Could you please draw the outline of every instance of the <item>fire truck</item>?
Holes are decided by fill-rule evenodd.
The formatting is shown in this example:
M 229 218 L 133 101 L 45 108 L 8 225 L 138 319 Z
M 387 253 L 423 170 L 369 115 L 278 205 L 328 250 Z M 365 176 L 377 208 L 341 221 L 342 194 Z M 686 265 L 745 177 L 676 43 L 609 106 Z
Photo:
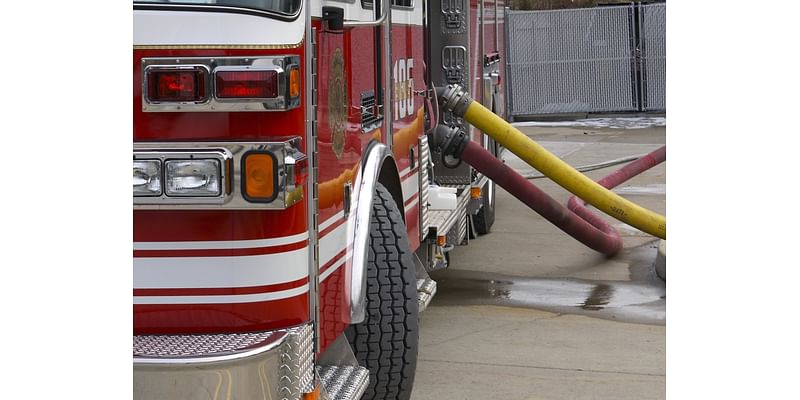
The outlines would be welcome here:
M 419 317 L 437 291 L 429 272 L 448 267 L 450 251 L 491 230 L 494 217 L 494 183 L 471 167 L 448 156 L 430 142 L 429 134 L 440 125 L 459 131 L 498 157 L 501 146 L 457 116 L 437 106 L 435 88 L 457 83 L 469 91 L 475 99 L 501 117 L 505 113 L 503 0 L 134 0 L 133 5 L 133 327 L 133 383 L 135 399 L 409 399 L 413 387 L 418 349 Z

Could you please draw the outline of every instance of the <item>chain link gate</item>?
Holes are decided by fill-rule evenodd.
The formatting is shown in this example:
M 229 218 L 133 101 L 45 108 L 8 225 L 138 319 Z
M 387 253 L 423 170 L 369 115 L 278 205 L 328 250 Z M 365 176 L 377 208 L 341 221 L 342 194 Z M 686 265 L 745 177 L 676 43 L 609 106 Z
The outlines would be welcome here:
M 506 11 L 507 75 L 510 117 L 574 113 L 633 112 L 665 109 L 664 100 L 665 62 L 664 37 L 665 5 L 641 6 L 649 10 L 640 12 L 638 6 L 634 5 L 546 11 Z M 639 26 L 648 27 L 640 32 Z M 638 51 L 639 46 L 646 50 Z
M 642 111 L 659 111 L 666 110 L 666 48 L 665 44 L 666 22 L 666 4 L 641 5 L 639 16 L 641 31 L 639 44 L 641 72 L 641 97 Z

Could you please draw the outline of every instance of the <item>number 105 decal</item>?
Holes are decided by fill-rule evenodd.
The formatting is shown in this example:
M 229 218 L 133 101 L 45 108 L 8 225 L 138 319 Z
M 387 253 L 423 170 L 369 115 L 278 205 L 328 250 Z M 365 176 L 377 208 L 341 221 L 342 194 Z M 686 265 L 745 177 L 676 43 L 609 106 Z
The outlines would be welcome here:
M 414 114 L 414 87 L 413 80 L 411 76 L 411 71 L 413 68 L 413 57 L 406 59 L 399 59 L 394 63 L 393 70 L 394 94 L 394 120 L 398 120 Z

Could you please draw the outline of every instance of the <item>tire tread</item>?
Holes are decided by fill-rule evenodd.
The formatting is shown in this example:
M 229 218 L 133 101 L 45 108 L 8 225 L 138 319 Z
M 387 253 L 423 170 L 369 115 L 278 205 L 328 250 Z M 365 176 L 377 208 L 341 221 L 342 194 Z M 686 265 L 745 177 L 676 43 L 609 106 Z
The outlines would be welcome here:
M 367 280 L 366 318 L 363 323 L 352 325 L 345 332 L 359 363 L 370 371 L 370 383 L 362 399 L 380 400 L 409 400 L 415 375 L 418 347 L 418 308 L 416 296 L 416 275 L 405 226 L 399 211 L 391 195 L 385 187 L 378 185 L 373 201 L 373 215 L 370 225 L 370 247 L 368 257 Z

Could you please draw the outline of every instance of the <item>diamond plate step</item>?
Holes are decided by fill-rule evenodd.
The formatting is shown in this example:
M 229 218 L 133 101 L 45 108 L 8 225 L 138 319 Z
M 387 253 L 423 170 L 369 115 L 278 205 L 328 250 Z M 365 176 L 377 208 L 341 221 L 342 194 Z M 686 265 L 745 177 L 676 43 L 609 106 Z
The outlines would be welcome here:
M 457 198 L 457 207 L 453 210 L 429 210 L 429 227 L 435 231 L 437 235 L 447 235 L 453 226 L 460 222 L 462 215 L 465 211 L 470 198 L 470 191 L 466 188 L 462 186 L 456 186 L 462 189 Z
M 317 371 L 328 398 L 330 400 L 356 400 L 360 399 L 369 383 L 369 373 L 366 368 L 359 366 L 353 366 L 345 365 L 343 366 L 335 365 L 329 366 L 318 366 Z
M 417 279 L 417 293 L 419 312 L 423 312 L 428 306 L 432 299 L 435 295 L 437 291 L 437 283 L 429 277 L 424 279 Z

